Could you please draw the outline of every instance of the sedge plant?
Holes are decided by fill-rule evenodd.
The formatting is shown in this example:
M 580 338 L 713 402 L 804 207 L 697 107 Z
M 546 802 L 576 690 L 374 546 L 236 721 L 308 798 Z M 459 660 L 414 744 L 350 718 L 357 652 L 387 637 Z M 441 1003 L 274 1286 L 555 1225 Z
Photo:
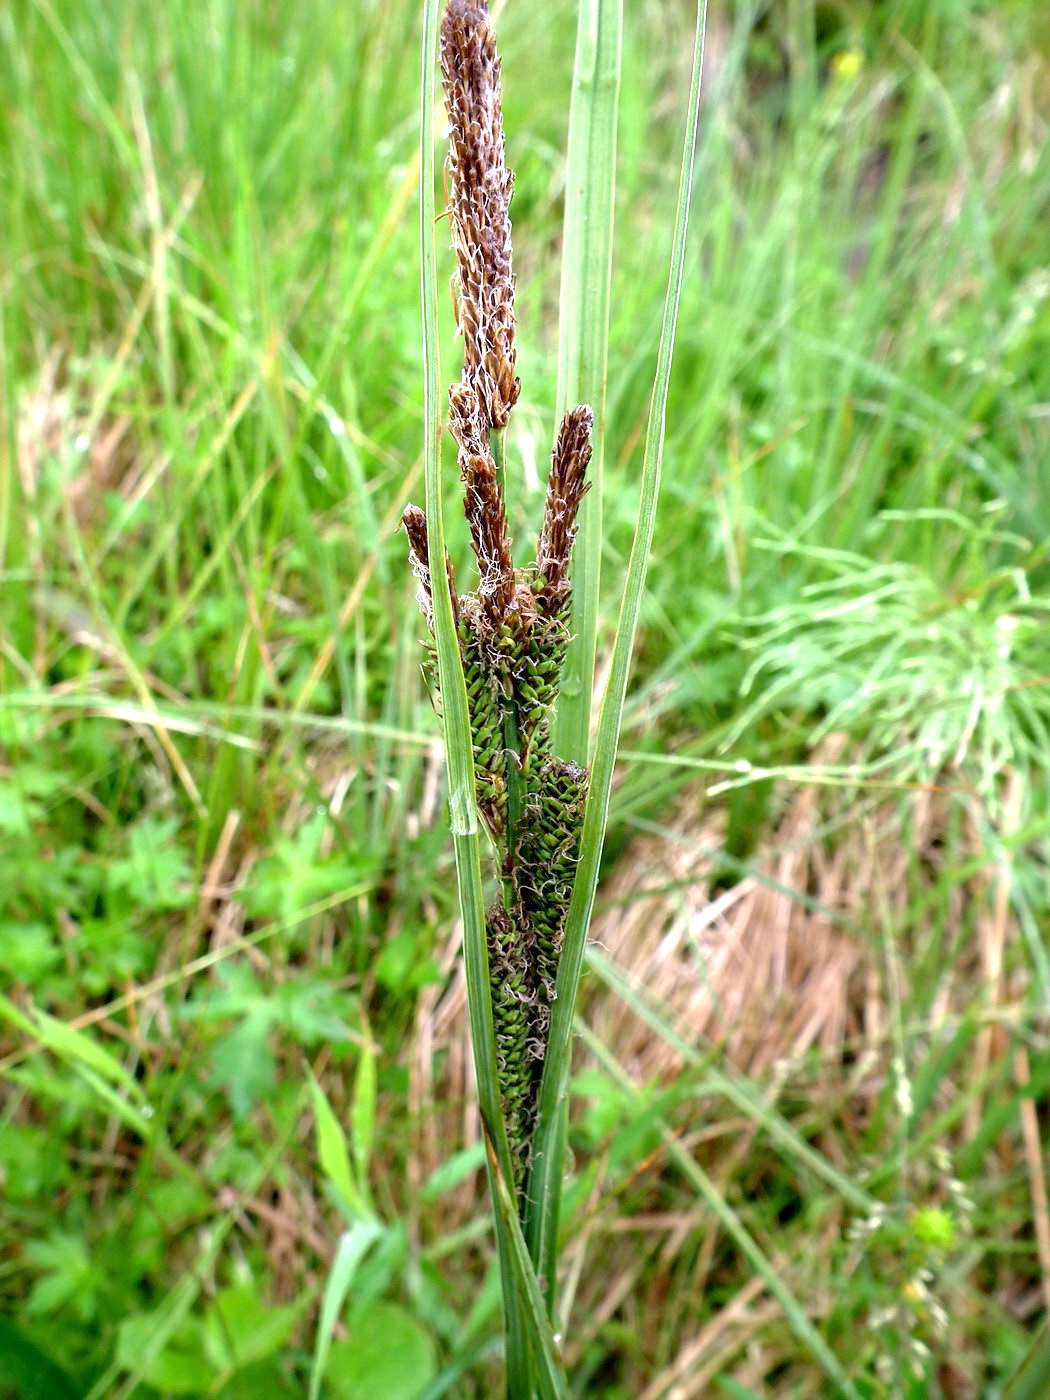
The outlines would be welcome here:
M 514 177 L 505 162 L 500 62 L 486 0 L 448 0 L 438 22 L 437 0 L 425 0 L 421 94 L 421 217 L 426 509 L 409 504 L 402 517 L 429 637 L 426 645 L 442 720 L 461 911 L 471 1036 L 503 1283 L 508 1400 L 568 1395 L 555 1337 L 558 1220 L 574 1010 L 604 838 L 616 751 L 659 491 L 667 392 L 680 293 L 698 122 L 705 5 L 699 4 L 668 285 L 641 477 L 639 516 L 593 749 L 588 745 L 601 533 L 600 488 L 586 501 L 592 459 L 601 462 L 621 21 L 620 0 L 586 0 L 581 4 L 571 113 L 558 412 L 543 512 L 529 562 L 515 562 L 508 523 L 506 434 L 518 396 L 510 208 Z M 464 364 L 448 390 L 446 422 L 454 443 L 478 578 L 473 590 L 460 594 L 444 544 L 437 320 L 437 265 L 433 115 L 438 55 L 450 135 L 446 162 L 447 208 L 455 266 L 453 289 Z M 554 723 L 567 664 L 575 679 L 560 726 Z M 493 895 L 485 904 L 481 840 L 491 855 Z M 580 548 L 573 557 L 582 511 L 590 506 Z M 573 578 L 583 579 L 581 599 L 573 606 Z

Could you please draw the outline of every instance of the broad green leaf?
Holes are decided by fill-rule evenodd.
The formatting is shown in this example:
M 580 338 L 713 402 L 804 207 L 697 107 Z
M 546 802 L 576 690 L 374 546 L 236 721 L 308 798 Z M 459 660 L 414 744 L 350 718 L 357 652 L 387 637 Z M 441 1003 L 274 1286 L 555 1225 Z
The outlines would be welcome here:
M 0 965 L 8 978 L 32 988 L 61 961 L 62 955 L 48 926 L 43 923 L 6 920 L 0 922 Z
M 204 1330 L 204 1344 L 207 1355 L 215 1367 L 221 1371 L 239 1369 L 273 1354 L 287 1341 L 300 1309 L 294 1305 L 270 1308 L 263 1304 L 253 1284 L 246 1283 L 223 1290 L 216 1295 L 205 1317 Z
M 431 1344 L 426 1332 L 403 1308 L 391 1303 L 375 1303 L 358 1318 L 349 1338 L 331 1346 L 324 1376 L 333 1400 L 417 1400 L 434 1375 L 436 1368 Z
M 275 1358 L 254 1363 L 230 1377 L 215 1394 L 215 1400 L 301 1400 L 301 1390 L 286 1376 L 282 1367 Z
M 33 823 L 43 818 L 45 810 L 40 802 L 34 801 L 27 784 L 20 780 L 16 782 L 8 781 L 0 781 L 0 834 L 10 837 L 26 836 L 30 834 Z
M 193 901 L 192 866 L 186 854 L 177 843 L 178 821 L 146 818 L 132 827 L 128 841 L 128 856 L 110 864 L 107 877 L 112 892 L 122 894 L 138 911 L 168 911 L 184 908 Z
M 371 1245 L 383 1232 L 382 1226 L 376 1221 L 363 1220 L 358 1222 L 342 1235 L 325 1286 L 318 1323 L 310 1381 L 309 1400 L 317 1400 L 332 1340 L 333 1330 L 360 1262 Z
M 318 814 L 309 819 L 293 833 L 277 836 L 272 854 L 258 863 L 238 897 L 252 916 L 289 919 L 301 914 L 308 906 L 327 895 L 340 891 L 352 896 L 366 893 L 375 885 L 375 867 L 366 860 L 350 860 L 340 848 L 326 855 L 324 845 L 329 826 L 328 814 Z
M 298 1044 L 309 1047 L 321 1045 L 334 1046 L 350 1043 L 353 1037 L 346 1020 L 355 1009 L 355 1001 L 347 992 L 330 981 L 307 978 L 296 978 L 271 991 L 267 997 L 272 1001 L 276 1021 Z
M 161 1304 L 150 1315 L 151 1322 L 150 1335 L 140 1338 L 141 1350 L 131 1365 L 126 1366 L 116 1358 L 95 1381 L 83 1400 L 129 1400 L 137 1394 L 145 1371 L 174 1337 L 181 1334 L 204 1279 L 211 1277 L 229 1234 L 240 1217 L 240 1205 L 236 1202 L 226 1213 L 213 1222 L 199 1253 Z M 242 1182 L 244 1193 L 249 1196 L 276 1169 L 282 1147 L 281 1141 L 259 1157 L 244 1171 Z M 123 1371 L 128 1373 L 125 1380 L 118 1384 Z
M 384 943 L 374 966 L 375 975 L 380 984 L 391 991 L 400 992 L 408 985 L 412 969 L 416 962 L 418 945 L 417 939 L 413 930 L 403 930 Z
M 14 1201 L 32 1202 L 36 1198 L 54 1198 L 58 1189 L 68 1181 L 72 1173 L 64 1153 L 56 1153 L 53 1135 L 45 1128 L 7 1121 L 0 1132 L 0 1174 L 3 1178 L 5 1198 L 9 1208 Z
M 27 1337 L 9 1321 L 0 1316 L 0 1393 L 16 1400 L 77 1400 L 80 1393 L 66 1374 Z
M 160 1305 L 150 1313 L 132 1320 L 137 1324 L 123 1350 L 90 1389 L 84 1400 L 110 1400 L 119 1396 L 123 1400 L 137 1389 L 146 1373 L 185 1325 L 199 1287 L 199 1280 L 192 1273 L 183 1276 Z M 228 1222 L 214 1233 L 204 1256 L 210 1263 L 218 1241 L 222 1240 L 229 1227 Z M 130 1378 L 118 1391 L 116 1381 L 125 1370 Z
M 417 989 L 427 984 L 442 981 L 442 975 L 437 964 L 432 958 L 420 956 L 420 944 L 416 931 L 412 929 L 406 929 L 386 941 L 374 966 L 375 978 L 385 987 L 394 992 L 402 992 Z
M 436 1199 L 483 1166 L 485 1162 L 485 1153 L 483 1144 L 479 1142 L 449 1157 L 437 1167 L 424 1184 L 421 1195 L 424 1200 L 428 1201 Z
M 86 1242 L 80 1235 L 56 1232 L 46 1238 L 30 1240 L 24 1246 L 24 1253 L 31 1263 L 42 1271 L 42 1275 L 33 1285 L 26 1303 L 26 1311 L 31 1316 L 46 1316 L 57 1312 L 68 1304 L 84 1320 L 94 1317 L 99 1292 L 103 1279 L 88 1250 Z
M 158 1328 L 167 1319 L 162 1312 L 139 1315 L 125 1319 L 120 1325 L 117 1336 L 117 1361 L 128 1371 L 139 1369 L 142 1379 L 156 1389 L 176 1395 L 190 1395 L 206 1393 L 214 1377 L 214 1367 L 205 1353 L 202 1322 L 196 1318 L 187 1319 L 161 1350 L 148 1355 Z M 149 1356 L 144 1365 L 140 1365 L 144 1354 Z
M 276 1082 L 276 1058 L 270 1044 L 270 1035 L 273 1019 L 272 1010 L 261 1002 L 239 1025 L 219 1038 L 211 1048 L 212 1081 L 226 1091 L 235 1117 L 243 1119 Z

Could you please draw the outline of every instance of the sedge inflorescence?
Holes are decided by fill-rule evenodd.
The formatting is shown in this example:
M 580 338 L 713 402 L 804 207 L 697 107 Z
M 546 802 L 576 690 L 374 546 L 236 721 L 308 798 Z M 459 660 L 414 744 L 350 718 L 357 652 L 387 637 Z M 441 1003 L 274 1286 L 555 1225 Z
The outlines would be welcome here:
M 465 510 L 479 573 L 476 590 L 459 597 L 449 561 L 445 568 L 467 691 L 474 763 L 476 804 L 496 850 L 501 892 L 487 913 L 487 943 L 502 1105 L 520 1190 L 527 1166 L 563 931 L 578 859 L 587 771 L 551 753 L 551 722 L 570 634 L 571 591 L 569 564 L 591 451 L 592 410 L 582 405 L 567 412 L 556 434 L 534 564 L 514 566 L 500 465 L 503 433 L 520 392 L 515 370 L 514 284 L 509 210 L 514 176 L 505 164 L 499 62 L 485 0 L 448 0 L 442 16 L 440 39 L 442 82 L 449 122 L 448 209 L 456 268 L 452 285 L 465 358 L 460 379 L 450 386 L 448 427 L 456 446 Z M 425 512 L 410 504 L 402 515 L 425 618 L 432 625 L 433 582 L 429 565 Z

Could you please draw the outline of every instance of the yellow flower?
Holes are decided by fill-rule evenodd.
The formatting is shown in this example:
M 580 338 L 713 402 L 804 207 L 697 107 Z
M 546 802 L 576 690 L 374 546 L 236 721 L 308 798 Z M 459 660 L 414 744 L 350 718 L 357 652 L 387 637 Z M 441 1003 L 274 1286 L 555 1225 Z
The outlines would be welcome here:
M 847 49 L 838 53 L 831 59 L 830 66 L 833 78 L 840 83 L 845 83 L 854 79 L 865 65 L 865 55 L 858 49 Z

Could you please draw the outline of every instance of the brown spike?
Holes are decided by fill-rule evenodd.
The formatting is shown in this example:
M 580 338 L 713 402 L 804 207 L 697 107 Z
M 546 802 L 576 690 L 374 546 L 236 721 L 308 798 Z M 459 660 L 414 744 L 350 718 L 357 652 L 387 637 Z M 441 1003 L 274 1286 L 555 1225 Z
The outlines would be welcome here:
M 421 606 L 428 623 L 432 626 L 432 590 L 429 564 L 427 519 L 424 510 L 410 503 L 404 509 L 401 521 L 409 541 L 411 562 L 419 584 Z M 450 557 L 446 554 L 446 575 L 454 618 L 458 619 L 458 602 L 453 569 Z
M 423 510 L 410 502 L 403 511 L 401 522 L 408 538 L 412 560 L 417 573 L 425 576 L 426 592 L 430 592 L 428 553 L 428 537 L 426 516 Z
M 458 460 L 464 487 L 464 506 L 480 571 L 479 596 L 491 621 L 498 625 L 506 619 L 515 596 L 515 582 L 506 511 L 494 461 L 489 450 L 481 420 L 481 410 L 474 390 L 464 384 L 452 384 L 449 391 L 450 406 L 449 427 L 458 447 Z
M 543 521 L 537 547 L 537 602 L 541 612 L 548 616 L 557 616 L 563 611 L 571 590 L 568 573 L 571 550 L 576 535 L 579 504 L 589 485 L 584 478 L 591 455 L 590 438 L 594 416 L 590 407 L 582 405 L 567 412 L 559 430 L 551 460 Z
M 486 6 L 478 0 L 448 0 L 441 20 L 440 49 L 443 87 L 450 128 L 448 171 L 450 190 L 448 208 L 457 267 L 457 303 L 459 327 L 464 339 L 464 380 L 477 392 L 485 431 L 503 429 L 521 388 L 515 374 L 514 317 L 514 287 L 509 209 L 514 177 L 505 164 L 501 101 L 500 64 Z

